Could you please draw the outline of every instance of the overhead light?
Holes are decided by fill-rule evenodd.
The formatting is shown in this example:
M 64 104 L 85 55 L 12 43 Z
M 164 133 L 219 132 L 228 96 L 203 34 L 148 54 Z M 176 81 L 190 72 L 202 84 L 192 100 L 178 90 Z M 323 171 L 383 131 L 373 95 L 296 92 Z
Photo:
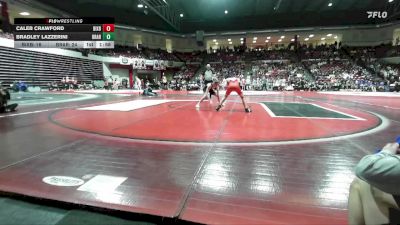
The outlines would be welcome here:
M 232 45 L 232 42 L 229 42 L 230 45 Z
M 245 38 L 240 38 L 241 41 L 245 40 L 243 39 Z
M 138 4 L 137 7 L 139 8 L 143 8 L 143 4 Z
M 225 10 L 225 14 L 228 14 L 228 10 Z
M 286 36 L 281 36 L 281 39 L 284 39 L 285 37 Z
M 268 36 L 267 39 L 269 40 L 271 37 Z
M 228 39 L 229 42 L 231 42 L 231 39 Z
M 245 42 L 242 41 L 239 43 L 243 44 Z
M 337 36 L 333 37 L 336 39 L 339 37 Z
M 279 39 L 278 42 L 282 42 L 282 39 Z
M 331 34 L 326 35 L 329 37 L 330 37 L 333 35 Z
M 312 34 L 310 34 L 309 37 L 310 38 L 314 37 L 314 35 Z
M 19 14 L 23 16 L 29 16 L 31 14 L 28 12 L 20 12 Z
M 214 44 L 218 45 L 220 43 L 217 42 Z
M 216 38 L 215 40 L 214 38 L 213 42 L 217 42 Z
M 307 41 L 310 39 L 308 38 L 303 39 L 306 41 Z
M 333 5 L 331 2 L 327 5 L 330 7 Z M 390 1 L 391 0 L 389 0 L 389 1 Z
M 180 15 L 181 18 L 185 16 L 184 15 L 182 12 Z
M 257 40 L 257 37 L 254 37 L 253 40 Z
M 146 4 L 145 6 L 146 10 L 148 8 Z
M 256 40 L 253 40 L 253 43 L 256 43 Z
M 389 0 L 388 2 L 390 3 L 394 1 L 395 0 Z
M 296 41 L 294 40 L 296 39 L 291 39 L 292 42 Z
M 270 40 L 265 40 L 266 43 L 270 42 L 268 41 Z
M 321 37 L 321 40 L 325 40 L 324 36 L 322 39 Z

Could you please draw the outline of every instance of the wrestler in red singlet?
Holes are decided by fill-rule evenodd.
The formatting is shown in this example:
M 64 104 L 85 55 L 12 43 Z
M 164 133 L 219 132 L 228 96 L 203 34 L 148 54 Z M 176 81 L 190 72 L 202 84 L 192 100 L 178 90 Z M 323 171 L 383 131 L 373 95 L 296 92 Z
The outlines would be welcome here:
M 251 112 L 251 110 L 249 106 L 247 104 L 244 98 L 243 93 L 241 89 L 239 79 L 232 77 L 233 78 L 228 78 L 226 79 L 227 83 L 227 88 L 226 93 L 224 98 L 221 102 L 217 107 L 216 110 L 219 111 L 229 95 L 230 95 L 232 91 L 236 92 L 241 98 L 242 102 L 246 112 Z
M 243 95 L 243 93 L 240 87 L 240 83 L 238 79 L 235 78 L 231 79 L 233 78 L 228 78 L 227 81 L 227 86 L 226 95 L 224 96 L 228 96 L 230 95 L 232 91 L 236 92 L 238 95 L 242 97 Z M 231 80 L 228 80 L 229 79 Z

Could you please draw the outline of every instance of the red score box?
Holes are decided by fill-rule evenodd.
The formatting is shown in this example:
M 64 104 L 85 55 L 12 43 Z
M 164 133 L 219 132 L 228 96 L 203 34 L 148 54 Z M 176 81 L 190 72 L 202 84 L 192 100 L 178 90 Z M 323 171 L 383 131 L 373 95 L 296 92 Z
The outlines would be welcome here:
M 103 24 L 103 32 L 114 32 L 114 24 Z

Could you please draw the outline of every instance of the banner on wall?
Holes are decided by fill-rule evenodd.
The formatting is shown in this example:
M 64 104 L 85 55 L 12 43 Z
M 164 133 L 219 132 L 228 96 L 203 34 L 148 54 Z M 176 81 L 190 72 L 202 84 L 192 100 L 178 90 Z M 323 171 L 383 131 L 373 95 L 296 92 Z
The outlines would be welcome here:
M 151 67 L 155 70 L 166 70 L 167 67 L 178 67 L 182 66 L 180 61 L 175 64 L 173 61 L 155 60 L 149 60 L 137 58 L 134 58 L 120 57 L 120 64 L 124 65 L 128 65 L 131 64 L 134 70 L 135 69 L 146 69 L 148 65 L 149 66 Z
M 128 65 L 132 64 L 132 59 L 130 58 L 125 57 L 121 56 L 120 57 L 120 64 L 123 65 Z
M 156 60 L 145 60 L 146 67 L 147 66 L 153 67 L 154 65 L 154 61 Z

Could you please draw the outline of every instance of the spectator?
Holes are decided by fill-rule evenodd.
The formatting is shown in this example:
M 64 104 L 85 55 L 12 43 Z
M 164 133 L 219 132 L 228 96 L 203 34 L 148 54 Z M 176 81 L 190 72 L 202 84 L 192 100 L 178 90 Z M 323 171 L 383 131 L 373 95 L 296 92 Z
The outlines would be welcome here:
M 3 88 L 0 82 L 0 113 L 10 112 L 15 111 L 18 105 L 19 104 L 8 104 L 8 101 L 11 100 L 11 96 L 7 89 Z
M 168 81 L 165 75 L 163 75 L 162 78 L 162 84 L 161 82 L 162 86 L 162 89 L 167 90 L 168 88 Z
M 366 156 L 362 159 L 356 167 L 356 177 L 350 186 L 349 205 L 349 224 L 389 224 L 389 208 L 399 209 L 400 201 L 400 190 L 399 186 L 400 182 L 400 158 L 399 143 L 389 143 L 379 153 Z

